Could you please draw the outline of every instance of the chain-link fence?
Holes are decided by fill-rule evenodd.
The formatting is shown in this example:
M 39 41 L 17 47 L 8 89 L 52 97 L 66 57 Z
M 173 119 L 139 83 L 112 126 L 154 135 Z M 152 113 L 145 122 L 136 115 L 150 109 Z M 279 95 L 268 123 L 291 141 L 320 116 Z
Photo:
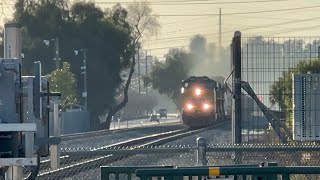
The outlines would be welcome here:
M 319 132 L 320 124 L 318 111 L 320 96 L 320 85 L 319 81 L 320 65 L 320 37 L 306 37 L 284 38 L 278 37 L 274 38 L 256 37 L 248 37 L 250 38 L 241 37 L 241 77 L 242 81 L 248 82 L 258 99 L 264 104 L 266 109 L 287 128 L 290 139 L 305 141 L 310 141 L 319 140 L 320 136 Z M 274 120 L 265 115 L 250 93 L 242 89 L 242 142 L 279 142 L 274 132 L 268 131 L 269 127 L 269 120 Z
M 211 145 L 206 147 L 206 150 L 202 151 L 201 147 L 179 146 L 169 146 L 149 147 L 139 148 L 129 147 L 113 149 L 96 150 L 94 149 L 72 149 L 63 151 L 60 161 L 62 166 L 57 170 L 50 169 L 50 161 L 42 161 L 39 174 L 37 179 L 100 179 L 100 166 L 187 166 L 197 166 L 201 165 L 218 166 L 232 165 L 236 164 L 257 165 L 266 162 L 275 162 L 280 166 L 312 166 L 319 165 L 320 153 L 320 145 L 301 145 L 297 146 L 287 145 L 244 145 L 240 146 L 226 145 Z M 307 180 L 320 178 L 320 176 L 308 176 Z M 204 156 L 206 160 L 200 159 Z M 205 156 L 201 155 L 205 152 Z
M 276 162 L 280 166 L 318 166 L 320 163 L 320 145 L 316 144 L 292 145 L 271 145 L 262 145 L 245 144 L 241 145 L 221 144 L 203 145 L 199 144 L 199 146 L 175 145 L 171 145 L 152 147 L 144 147 L 140 148 L 134 147 L 130 147 L 107 149 L 81 148 L 63 149 L 61 153 L 60 164 L 60 169 L 51 169 L 49 159 L 41 159 L 40 170 L 37 179 L 84 179 L 88 180 L 95 179 L 100 179 L 100 166 L 179 166 L 181 167 L 206 165 L 211 166 L 222 166 L 238 164 L 251 165 L 258 165 L 262 163 Z M 303 175 L 305 176 L 292 175 L 292 179 L 320 179 L 319 175 Z M 30 168 L 24 168 L 25 175 L 30 172 Z M 122 179 L 126 179 L 126 176 L 121 178 Z

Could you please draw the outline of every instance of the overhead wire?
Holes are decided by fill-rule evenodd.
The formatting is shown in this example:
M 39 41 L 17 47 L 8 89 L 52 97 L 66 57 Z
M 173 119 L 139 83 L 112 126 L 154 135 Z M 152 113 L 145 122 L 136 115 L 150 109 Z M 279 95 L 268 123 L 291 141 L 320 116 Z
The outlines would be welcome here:
M 297 19 L 283 18 L 274 17 L 258 16 L 253 16 L 255 17 L 249 16 L 242 16 L 244 15 L 240 16 L 244 18 L 257 19 L 264 19 L 279 20 L 295 20 Z M 191 21 L 200 20 L 202 20 L 207 17 L 199 17 L 201 18 L 196 18 L 185 20 L 175 21 L 167 23 L 162 24 L 161 26 L 171 25 L 172 24 L 177 25 L 177 23 L 187 22 L 188 24 Z M 207 16 L 208 18 L 211 16 Z M 223 14 L 222 15 L 223 17 Z
M 287 0 L 257 0 L 253 1 L 236 1 L 214 2 L 197 2 L 195 1 L 187 3 L 184 2 L 183 4 L 181 3 L 176 3 L 172 2 L 168 3 L 161 3 L 157 2 L 156 5 L 154 2 L 152 5 L 162 6 L 164 5 L 168 6 L 169 5 L 187 5 L 215 5 L 232 4 L 241 4 L 258 3 L 267 3 L 276 2 L 289 1 Z
M 1 8 L 1 16 L 0 16 L 2 19 L 3 15 L 6 19 L 7 17 L 4 11 L 4 6 L 3 2 L 0 2 Z
M 6 5 L 7 9 L 11 12 L 9 13 L 13 13 L 11 8 L 9 6 L 6 0 L 3 0 L 3 3 Z
M 272 32 L 266 35 L 263 35 L 264 33 L 268 33 L 266 32 L 261 33 L 264 37 L 268 37 L 273 36 L 279 34 L 287 33 L 303 30 L 316 30 L 313 28 L 320 28 L 320 25 L 312 25 L 314 26 L 310 26 L 304 27 L 296 28 L 289 30 L 278 32 Z M 148 50 L 155 50 L 166 49 L 175 48 L 188 47 L 188 45 L 183 45 L 179 46 L 169 46 L 153 48 L 149 48 Z M 226 41 L 221 42 L 223 43 L 232 42 L 230 41 L 232 40 L 228 40 Z
M 219 2 L 205 1 L 193 1 L 195 0 L 189 1 L 179 1 L 174 0 L 170 1 L 161 1 L 149 2 L 149 4 L 154 5 L 195 5 L 206 4 L 204 5 L 213 4 L 238 4 L 257 3 L 265 3 L 276 2 L 289 1 L 287 0 L 261 0 L 243 1 L 229 1 Z M 131 2 L 122 1 L 118 2 L 103 1 L 99 1 L 94 3 L 101 4 L 116 4 L 114 3 L 126 4 L 133 3 Z
M 188 28 L 186 28 L 178 30 L 170 31 L 163 32 L 163 34 L 171 33 L 182 32 L 188 32 L 189 29 L 190 30 L 198 31 L 201 30 L 197 27 L 198 28 L 192 27 Z M 267 27 L 263 27 L 265 28 L 272 29 L 277 28 L 279 27 L 269 26 L 265 26 Z M 237 25 L 237 24 L 224 23 L 224 25 L 238 26 Z M 195 32 L 190 32 L 189 30 L 189 32 L 194 34 L 192 35 L 200 34 L 200 35 L 203 33 Z M 182 39 L 178 38 L 180 39 L 176 38 L 178 39 L 173 39 L 168 41 L 177 40 L 183 40 L 187 38 L 180 38 Z M 245 28 L 256 28 L 256 26 L 245 26 Z M 201 31 L 207 30 L 205 31 L 209 31 L 212 29 L 202 29 Z M 155 39 L 154 40 L 160 41 L 163 39 Z M 241 29 L 241 25 L 240 27 L 237 28 Z M 219 24 L 215 24 L 213 25 L 217 25 Z M 218 34 L 214 34 L 212 35 L 216 35 Z M 207 28 L 209 27 L 204 27 Z M 191 35 L 193 34 L 189 34 Z
M 278 23 L 267 24 L 258 26 L 254 26 L 246 28 L 241 29 L 241 31 L 250 30 L 252 30 L 262 28 L 268 27 L 269 28 L 275 26 L 279 26 L 283 25 L 292 24 L 300 22 L 312 21 L 313 20 L 320 19 L 320 17 L 312 17 L 314 18 L 302 19 L 291 21 L 290 21 Z M 169 39 L 183 38 L 187 38 L 193 35 L 194 34 L 189 34 L 191 35 L 175 36 L 176 37 L 161 38 L 162 40 Z M 202 35 L 215 35 L 220 34 L 217 32 L 215 33 L 207 33 Z M 229 33 L 231 33 L 235 31 L 233 30 L 229 30 L 231 31 L 226 31 L 222 32 L 222 34 Z M 152 39 L 155 40 L 160 40 L 158 39 Z
M 289 30 L 278 32 L 272 32 L 267 35 L 263 35 L 267 37 L 268 36 L 270 37 L 271 35 L 275 36 L 274 35 L 280 34 L 293 32 L 303 30 L 305 29 L 314 30 L 314 28 L 320 28 L 320 25 L 312 25 L 314 26 L 309 26 L 305 27 L 295 28 L 291 30 Z M 148 48 L 148 50 L 159 50 L 163 49 L 178 48 L 188 47 L 188 45 L 181 45 L 179 46 L 170 46 L 160 47 L 152 48 Z M 226 43 L 232 41 L 230 40 L 225 40 L 227 41 L 223 41 L 222 43 Z M 265 32 L 260 34 L 262 35 L 268 32 Z
M 242 12 L 224 13 L 223 16 L 235 15 L 250 14 L 268 13 L 275 12 L 280 12 L 289 11 L 298 10 L 309 9 L 320 8 L 320 5 L 316 5 L 314 6 L 298 7 L 294 8 L 278 9 L 270 10 L 256 11 Z M 154 15 L 162 17 L 161 16 L 165 17 L 166 16 L 170 17 L 181 16 L 189 17 L 204 16 L 217 16 L 221 14 L 215 13 L 209 13 L 205 14 L 205 13 L 203 14 L 166 14 Z
M 319 4 L 314 6 L 300 7 L 283 9 L 267 10 L 261 11 L 241 12 L 228 13 L 224 13 L 223 16 L 236 15 L 245 15 L 250 14 L 267 13 L 276 12 L 289 11 L 307 9 L 320 8 Z M 302 21 L 307 21 L 305 20 L 293 20 L 291 21 L 282 23 L 270 24 L 263 25 L 259 26 L 254 26 L 242 29 L 242 31 L 245 30 L 249 30 L 261 28 L 270 28 L 270 26 L 278 26 L 287 24 L 296 23 Z M 156 40 L 171 40 L 181 38 L 190 38 L 190 36 L 179 36 L 177 37 L 171 37 L 167 38 L 155 39 Z M 214 14 L 195 14 L 181 15 L 184 16 L 205 16 L 220 15 L 216 13 L 212 13 Z M 173 48 L 171 47 L 159 47 L 150 49 L 148 50 L 155 50 Z M 263 17 L 266 19 L 278 19 L 289 20 L 289 19 L 273 17 Z M 215 35 L 219 33 L 210 33 L 208 34 L 204 34 L 207 35 Z M 246 18 L 260 18 L 261 20 L 261 17 L 243 17 Z M 228 32 L 233 32 L 233 30 L 231 31 L 223 32 L 223 34 L 230 33 Z M 158 16 L 172 16 L 170 15 L 161 15 L 161 14 Z M 201 18 L 195 18 L 192 20 L 203 19 Z M 166 23 L 169 24 L 175 24 L 175 22 L 169 22 L 171 23 Z M 319 18 L 310 18 L 312 20 L 317 19 Z M 175 46 L 178 47 L 187 47 L 185 46 Z M 182 16 L 180 15 L 171 15 L 174 16 Z M 180 21 L 175 21 L 178 22 L 182 22 Z M 172 2 L 174 1 L 169 1 Z M 181 2 L 183 1 L 178 1 Z
M 315 28 L 320 28 L 320 25 L 314 25 L 312 26 L 302 27 L 296 28 L 289 30 L 278 32 L 272 32 L 268 35 L 266 36 L 272 36 L 270 35 L 274 36 L 275 35 L 287 33 L 294 32 L 302 30 L 308 31 L 313 30 L 315 30 Z

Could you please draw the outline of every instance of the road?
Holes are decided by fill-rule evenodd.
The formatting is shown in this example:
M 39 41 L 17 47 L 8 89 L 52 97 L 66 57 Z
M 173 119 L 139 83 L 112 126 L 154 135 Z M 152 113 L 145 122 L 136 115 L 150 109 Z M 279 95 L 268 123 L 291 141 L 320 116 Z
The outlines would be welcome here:
M 110 126 L 110 130 L 119 129 L 133 128 L 137 127 L 150 126 L 154 126 L 160 124 L 168 124 L 179 123 L 182 121 L 178 118 L 174 117 L 168 117 L 168 119 L 160 119 L 160 122 L 150 122 L 150 119 L 145 119 L 131 120 L 118 122 L 116 121 L 112 122 Z

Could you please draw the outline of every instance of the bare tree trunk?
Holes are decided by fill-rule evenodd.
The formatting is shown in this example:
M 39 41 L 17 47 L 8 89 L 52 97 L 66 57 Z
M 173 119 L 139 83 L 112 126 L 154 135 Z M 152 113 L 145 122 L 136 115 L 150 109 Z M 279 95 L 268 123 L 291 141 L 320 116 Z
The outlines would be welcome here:
M 124 107 L 128 101 L 128 93 L 129 87 L 131 83 L 131 79 L 134 72 L 135 64 L 136 64 L 135 60 L 135 56 L 133 55 L 132 61 L 132 65 L 129 74 L 129 76 L 127 80 L 126 85 L 124 89 L 124 100 L 123 98 L 122 102 L 115 106 L 111 107 L 111 109 L 109 111 L 108 115 L 106 119 L 106 128 L 109 129 L 110 129 L 110 127 L 112 116 Z

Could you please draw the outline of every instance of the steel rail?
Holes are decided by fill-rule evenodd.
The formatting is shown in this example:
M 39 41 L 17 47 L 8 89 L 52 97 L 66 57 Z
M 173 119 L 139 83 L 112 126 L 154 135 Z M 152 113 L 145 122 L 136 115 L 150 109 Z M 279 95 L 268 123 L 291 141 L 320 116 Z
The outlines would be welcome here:
M 209 127 L 197 129 L 185 129 L 160 133 L 138 138 L 133 139 L 117 143 L 110 145 L 97 148 L 90 149 L 84 150 L 86 149 L 77 149 L 75 148 L 69 149 L 69 152 L 61 153 L 65 155 L 81 157 L 81 155 L 88 155 L 97 156 L 97 152 L 105 150 L 107 151 L 113 148 L 118 148 L 134 146 L 130 149 L 131 151 L 148 146 L 153 146 L 160 145 L 179 139 L 199 133 L 213 129 L 224 124 L 229 121 L 225 122 L 221 122 Z M 97 168 L 93 163 L 100 164 L 97 162 L 107 159 L 105 158 L 110 158 L 110 162 L 113 162 L 119 160 L 119 158 L 115 158 L 119 153 L 116 154 L 106 154 L 99 157 L 91 158 L 82 158 L 84 159 L 79 158 L 77 162 L 73 164 L 62 167 L 56 170 L 47 171 L 43 172 L 43 171 L 38 175 L 38 179 L 46 178 L 54 176 L 60 179 L 70 177 L 74 175 L 79 172 L 79 168 L 80 170 L 82 166 L 90 167 L 88 169 Z M 126 158 L 132 156 L 125 153 L 121 159 Z M 88 165 L 93 164 L 90 166 Z
M 132 131 L 137 129 L 141 129 L 143 128 L 155 126 L 155 124 L 152 124 L 148 125 L 140 126 L 136 127 L 120 129 L 106 130 L 89 131 L 89 132 L 76 133 L 61 135 L 61 141 L 66 141 L 78 139 L 87 138 L 93 137 L 106 135 L 121 132 L 127 132 Z M 180 124 L 176 122 L 171 122 L 169 123 L 164 123 L 159 125 L 165 125 Z

